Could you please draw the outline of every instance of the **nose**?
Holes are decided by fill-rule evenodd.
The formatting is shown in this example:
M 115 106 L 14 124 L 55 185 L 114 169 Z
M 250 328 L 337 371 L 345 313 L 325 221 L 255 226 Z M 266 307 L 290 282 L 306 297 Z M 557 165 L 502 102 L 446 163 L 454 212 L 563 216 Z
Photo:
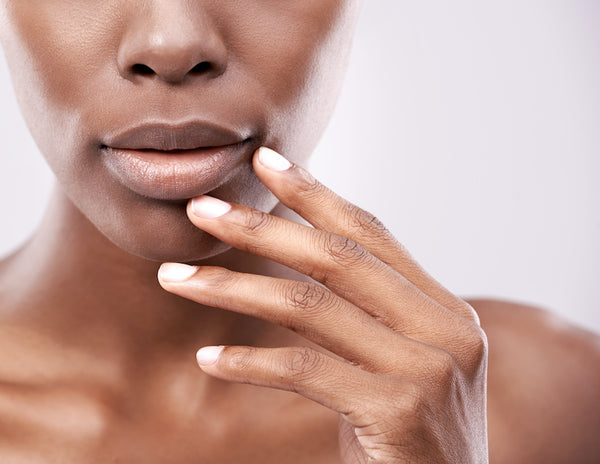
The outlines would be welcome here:
M 164 1 L 144 2 L 146 6 L 136 13 L 135 17 L 128 25 L 119 46 L 117 63 L 121 76 L 132 81 L 141 79 L 156 78 L 171 84 L 182 83 L 189 75 L 198 75 L 215 77 L 221 75 L 227 67 L 227 49 L 219 32 L 212 22 L 209 14 L 197 2 L 193 8 L 189 3 L 175 0 Z

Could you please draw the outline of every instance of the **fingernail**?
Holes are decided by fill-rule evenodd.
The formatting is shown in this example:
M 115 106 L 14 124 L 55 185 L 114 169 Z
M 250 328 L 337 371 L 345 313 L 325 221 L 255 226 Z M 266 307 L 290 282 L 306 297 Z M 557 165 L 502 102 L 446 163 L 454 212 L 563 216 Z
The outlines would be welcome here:
M 269 168 L 276 171 L 284 171 L 290 168 L 292 165 L 289 161 L 279 154 L 271 149 L 265 147 L 261 147 L 258 154 L 260 163 Z
M 213 197 L 201 196 L 193 199 L 191 207 L 194 214 L 199 217 L 209 219 L 217 218 L 227 213 L 231 208 L 231 204 L 225 202 Z
M 202 348 L 198 351 L 196 355 L 197 361 L 200 366 L 208 366 L 214 364 L 217 360 L 220 354 L 223 350 L 225 346 L 208 346 Z
M 198 268 L 195 266 L 191 266 L 183 264 L 177 263 L 166 263 L 161 265 L 158 273 L 160 280 L 167 282 L 182 282 L 187 280 L 191 277 L 197 272 Z

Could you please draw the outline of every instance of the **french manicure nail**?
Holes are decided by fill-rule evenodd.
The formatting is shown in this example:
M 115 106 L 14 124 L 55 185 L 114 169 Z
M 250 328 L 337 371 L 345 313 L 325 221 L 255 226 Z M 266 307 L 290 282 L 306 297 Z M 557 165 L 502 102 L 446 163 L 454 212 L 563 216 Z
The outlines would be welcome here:
M 187 280 L 191 277 L 197 272 L 198 268 L 195 266 L 190 266 L 185 264 L 175 263 L 166 263 L 162 264 L 159 270 L 159 277 L 162 281 L 167 282 L 182 282 Z
M 197 361 L 200 366 L 208 366 L 214 364 L 217 360 L 220 354 L 223 350 L 225 346 L 208 346 L 202 348 L 198 351 L 196 355 Z
M 279 154 L 271 149 L 265 147 L 261 147 L 258 154 L 260 163 L 269 168 L 276 171 L 284 171 L 290 168 L 292 165 L 289 161 Z
M 217 218 L 227 213 L 231 208 L 231 204 L 225 202 L 213 197 L 202 196 L 193 199 L 191 207 L 194 214 L 199 217 L 209 219 Z

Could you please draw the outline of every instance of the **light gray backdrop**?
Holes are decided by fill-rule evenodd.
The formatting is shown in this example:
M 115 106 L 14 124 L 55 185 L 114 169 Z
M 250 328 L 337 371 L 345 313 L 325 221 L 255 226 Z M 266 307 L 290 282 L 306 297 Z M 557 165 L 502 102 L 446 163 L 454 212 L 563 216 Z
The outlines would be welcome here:
M 366 0 L 347 81 L 335 117 L 312 162 L 313 171 L 335 190 L 378 215 L 436 278 L 459 295 L 502 297 L 543 306 L 589 328 L 600 330 L 600 91 L 600 4 L 597 0 L 509 0 L 485 3 L 479 0 Z M 3 153 L 0 159 L 0 255 L 7 253 L 25 239 L 35 227 L 44 208 L 52 180 L 18 113 L 3 60 L 0 64 L 0 133 Z

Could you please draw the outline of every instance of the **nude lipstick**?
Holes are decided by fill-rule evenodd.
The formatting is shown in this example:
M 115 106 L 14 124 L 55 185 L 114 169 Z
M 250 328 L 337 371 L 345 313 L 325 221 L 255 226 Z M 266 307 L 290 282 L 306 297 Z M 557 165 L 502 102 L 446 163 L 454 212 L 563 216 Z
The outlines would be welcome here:
M 103 162 L 120 183 L 140 195 L 161 200 L 185 200 L 209 192 L 215 189 L 227 181 L 236 169 L 249 162 L 253 152 L 257 147 L 248 131 L 234 130 L 203 121 L 193 121 L 179 124 L 162 122 L 137 125 L 119 133 L 106 137 L 101 144 Z

